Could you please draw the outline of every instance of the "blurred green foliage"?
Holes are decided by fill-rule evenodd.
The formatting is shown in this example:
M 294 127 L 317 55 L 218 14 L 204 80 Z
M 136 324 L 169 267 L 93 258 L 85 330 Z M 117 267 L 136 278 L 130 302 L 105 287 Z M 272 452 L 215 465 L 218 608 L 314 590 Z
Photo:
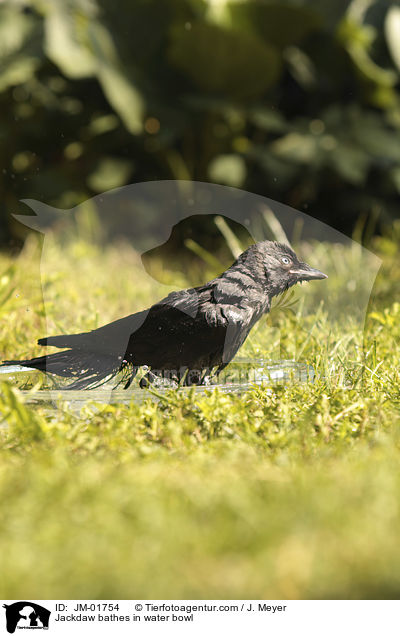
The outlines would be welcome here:
M 239 355 L 251 357 L 290 358 L 312 364 L 318 375 L 316 382 L 255 386 L 239 396 L 210 389 L 204 396 L 192 391 L 170 391 L 157 402 L 144 390 L 142 403 L 134 399 L 108 404 L 59 402 L 57 407 L 41 400 L 39 373 L 30 380 L 30 391 L 20 391 L 22 379 L 0 383 L 0 596 L 6 598 L 398 598 L 400 589 L 400 475 L 399 471 L 400 429 L 400 305 L 397 301 L 400 279 L 398 252 L 400 231 L 375 239 L 373 245 L 384 261 L 372 296 L 363 334 L 352 315 L 330 316 L 321 301 L 313 313 L 307 311 L 318 293 L 318 283 L 300 287 L 301 303 L 278 303 L 251 333 Z M 166 293 L 166 287 L 143 275 L 137 255 L 125 245 L 100 248 L 83 242 L 60 246 L 52 240 L 50 259 L 67 264 L 71 277 L 50 268 L 44 280 L 48 324 L 41 306 L 39 280 L 33 264 L 39 262 L 40 248 L 33 236 L 16 259 L 0 253 L 0 346 L 6 358 L 38 354 L 37 336 L 64 329 L 66 316 L 73 316 L 75 331 L 82 331 L 144 307 Z M 351 268 L 357 270 L 357 249 L 319 244 L 316 258 L 321 268 L 329 272 L 329 294 L 348 293 L 343 282 Z M 171 274 L 171 287 L 190 284 L 183 271 Z M 306 256 L 314 247 L 302 243 L 298 252 Z M 76 279 L 80 278 L 84 286 L 78 295 Z M 121 266 L 130 276 L 120 278 Z
M 245 188 L 305 210 L 345 231 L 351 228 L 360 214 L 389 221 L 396 216 L 400 186 L 400 111 L 399 88 L 400 46 L 400 5 L 390 0 L 285 0 L 227 0 L 134 0 L 4 0 L 0 6 L 0 181 L 3 201 L 0 236 L 2 242 L 24 231 L 15 223 L 11 227 L 9 213 L 18 211 L 20 198 L 35 198 L 56 206 L 69 208 L 98 192 L 133 182 L 166 178 L 206 180 Z

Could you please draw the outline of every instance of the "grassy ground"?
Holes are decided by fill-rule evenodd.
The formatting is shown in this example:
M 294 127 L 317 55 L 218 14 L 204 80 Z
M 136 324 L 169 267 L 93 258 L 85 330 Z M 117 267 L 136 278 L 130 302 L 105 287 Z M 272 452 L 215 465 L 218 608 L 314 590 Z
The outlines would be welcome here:
M 333 318 L 321 290 L 329 283 L 329 299 L 354 295 L 354 286 L 348 285 L 350 273 L 361 285 L 364 272 L 357 270 L 357 254 L 345 252 L 330 254 L 325 245 L 315 249 L 317 266 L 328 271 L 330 279 L 296 290 L 296 297 L 284 300 L 259 326 L 240 353 L 251 357 L 292 358 L 312 363 L 319 375 L 315 383 L 254 387 L 241 396 L 212 391 L 205 396 L 171 391 L 157 403 L 150 394 L 142 404 L 108 404 L 98 410 L 90 402 L 78 413 L 65 403 L 56 408 L 26 405 L 14 383 L 2 382 L 0 394 L 0 504 L 0 598 L 399 598 L 400 588 L 400 391 L 399 386 L 400 322 L 398 245 L 392 237 L 377 241 L 374 247 L 384 261 L 372 294 L 365 325 L 348 310 Z M 40 287 L 38 247 L 31 241 L 17 260 L 0 255 L 1 350 L 4 358 L 32 355 L 40 351 L 34 341 L 43 333 L 88 329 L 148 305 L 166 293 L 166 287 L 143 275 L 137 257 L 124 247 L 101 250 L 83 244 L 51 248 Z M 190 282 L 182 277 L 171 281 L 172 288 Z M 42 290 L 47 304 L 43 311 Z

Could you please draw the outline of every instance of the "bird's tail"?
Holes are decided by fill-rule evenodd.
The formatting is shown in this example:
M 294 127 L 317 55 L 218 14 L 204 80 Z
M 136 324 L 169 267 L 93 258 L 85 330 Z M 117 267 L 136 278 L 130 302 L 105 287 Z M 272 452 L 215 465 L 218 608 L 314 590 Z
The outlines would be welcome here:
M 25 360 L 12 360 L 3 362 L 0 366 L 17 365 L 50 373 L 60 376 L 73 379 L 73 382 L 64 387 L 66 389 L 81 389 L 96 388 L 105 381 L 116 375 L 121 369 L 121 362 L 116 360 L 114 356 L 106 355 L 93 352 L 74 350 L 69 350 Z

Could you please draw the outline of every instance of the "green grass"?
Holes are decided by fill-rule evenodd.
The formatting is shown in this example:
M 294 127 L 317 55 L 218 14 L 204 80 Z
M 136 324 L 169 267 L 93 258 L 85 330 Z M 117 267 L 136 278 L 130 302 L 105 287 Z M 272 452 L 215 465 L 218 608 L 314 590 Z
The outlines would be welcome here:
M 85 405 L 79 413 L 66 403 L 57 408 L 25 404 L 17 386 L 2 382 L 0 393 L 0 597 L 14 598 L 398 598 L 400 591 L 400 393 L 399 374 L 400 304 L 396 302 L 400 285 L 400 270 L 395 239 L 384 238 L 373 246 L 384 261 L 371 297 L 365 328 L 355 314 L 333 317 L 323 294 L 324 281 L 297 289 L 295 298 L 285 298 L 254 332 L 240 354 L 251 357 L 292 358 L 311 363 L 319 374 L 315 383 L 256 387 L 239 396 L 214 391 L 202 396 L 172 391 L 157 403 L 149 395 L 142 404 Z M 16 260 L 0 254 L 1 349 L 5 358 L 38 354 L 36 339 L 44 333 L 88 329 L 141 308 L 166 294 L 166 287 L 142 275 L 137 257 L 124 246 L 101 251 L 83 244 L 51 248 L 43 288 L 47 308 L 44 313 L 39 276 L 39 252 L 32 240 Z M 346 290 L 347 272 L 356 270 L 359 253 L 335 247 L 333 253 L 321 245 L 314 264 L 328 268 L 331 301 Z M 191 283 L 182 276 L 171 280 L 171 289 Z M 37 391 L 41 376 L 34 376 L 27 386 Z M 357 285 L 369 284 L 360 271 Z

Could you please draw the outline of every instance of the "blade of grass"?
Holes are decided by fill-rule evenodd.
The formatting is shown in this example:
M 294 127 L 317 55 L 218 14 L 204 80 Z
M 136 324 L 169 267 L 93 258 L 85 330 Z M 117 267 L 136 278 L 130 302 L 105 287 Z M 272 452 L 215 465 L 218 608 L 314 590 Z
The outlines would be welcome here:
M 216 216 L 214 220 L 215 224 L 218 228 L 223 236 L 232 254 L 235 259 L 243 252 L 243 248 L 240 243 L 236 236 L 222 216 Z

